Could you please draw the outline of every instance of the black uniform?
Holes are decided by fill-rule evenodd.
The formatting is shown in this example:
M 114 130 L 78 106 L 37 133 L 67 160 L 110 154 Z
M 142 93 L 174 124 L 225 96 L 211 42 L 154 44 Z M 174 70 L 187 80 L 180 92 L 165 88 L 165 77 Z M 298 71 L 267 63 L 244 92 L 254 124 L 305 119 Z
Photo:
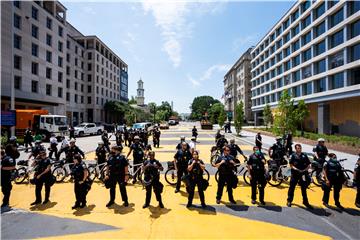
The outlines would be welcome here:
M 84 152 L 77 146 L 75 145 L 74 147 L 70 146 L 65 147 L 61 149 L 58 153 L 57 159 L 59 160 L 60 157 L 63 152 L 65 152 L 66 158 L 66 162 L 69 163 L 73 163 L 73 159 L 74 155 L 81 155 L 84 159 L 85 155 Z
M 58 146 L 57 140 L 55 139 L 50 139 L 50 142 L 49 155 L 48 154 L 49 158 L 53 158 L 52 157 L 54 153 L 55 159 L 58 153 L 57 144 Z M 57 141 L 54 141 L 55 140 Z
M 259 148 L 260 152 L 262 148 L 262 139 L 261 135 L 257 134 L 255 138 L 255 145 Z
M 177 173 L 177 177 L 176 190 L 179 190 L 181 185 L 181 179 L 183 175 L 187 174 L 187 168 L 189 160 L 193 157 L 192 156 L 189 150 L 182 151 L 184 150 L 181 149 L 179 150 L 178 150 L 174 156 L 174 159 L 176 159 Z
M 155 131 L 154 129 L 153 136 L 153 143 L 154 147 L 159 147 L 160 141 L 160 137 L 161 133 L 160 130 L 156 129 Z
M 122 134 L 120 131 L 117 131 L 115 136 L 116 138 L 116 145 L 122 147 L 122 141 L 123 143 Z
M 303 199 L 303 203 L 308 203 L 307 192 L 306 193 L 307 188 L 310 183 L 311 179 L 307 171 L 301 173 L 293 169 L 291 169 L 291 175 L 290 186 L 288 192 L 288 197 L 287 201 L 291 203 L 293 200 L 295 188 L 298 183 L 300 185 Z M 297 169 L 302 170 L 306 169 L 310 164 L 310 161 L 307 156 L 303 153 L 302 152 L 299 156 L 295 153 L 293 153 L 290 160 L 290 164 L 296 167 Z
M 190 183 L 187 190 L 189 194 L 188 197 L 188 204 L 191 205 L 193 200 L 195 189 L 196 185 L 197 186 L 200 199 L 202 205 L 205 205 L 205 200 L 203 188 L 203 171 L 201 168 L 200 164 L 204 164 L 202 160 L 198 160 L 194 165 L 192 169 L 189 173 L 189 183 Z M 188 162 L 188 165 L 190 165 L 196 160 L 192 159 Z
M 356 178 L 354 180 L 355 185 L 356 183 L 357 192 L 355 202 L 355 204 L 360 204 L 360 164 L 358 163 L 355 166 L 354 172 L 356 172 Z M 359 154 L 359 159 L 358 161 L 360 160 L 360 156 Z
M 71 171 L 74 178 L 74 190 L 76 199 L 75 206 L 78 207 L 82 207 L 86 206 L 86 197 L 88 190 L 88 186 L 85 180 L 82 184 L 78 183 L 84 180 L 84 171 L 88 171 L 85 163 L 81 162 L 80 163 L 74 164 L 72 167 Z
M 32 146 L 33 138 L 31 130 L 26 130 L 24 134 L 24 144 L 26 149 L 25 152 L 28 152 L 28 146 L 29 144 L 32 149 Z
M 16 161 L 16 159 L 20 157 L 20 154 L 17 148 L 17 143 L 15 142 L 11 143 L 10 143 L 6 145 L 5 150 L 6 155 L 10 157 L 15 161 Z
M 129 165 L 127 160 L 126 160 L 125 156 L 118 154 L 120 155 L 111 155 L 108 160 L 109 173 L 110 183 L 111 181 L 110 194 L 110 202 L 114 202 L 115 200 L 115 191 L 116 185 L 118 182 L 119 186 L 121 195 L 123 202 L 128 203 L 128 199 L 126 190 L 125 173 L 125 167 Z
M 288 133 L 289 134 L 286 134 L 285 138 L 286 142 L 285 147 L 286 152 L 290 155 L 293 153 L 292 146 L 293 143 L 292 140 L 293 142 L 292 137 L 293 139 L 292 134 Z
M 37 180 L 37 176 L 43 172 L 51 165 L 49 157 L 44 159 L 36 159 L 37 163 L 37 164 L 34 177 L 36 178 L 35 183 L 36 187 L 35 190 L 36 198 L 35 202 L 39 203 L 43 200 L 42 199 L 41 193 L 43 185 L 45 185 L 45 201 L 49 200 L 51 185 L 50 186 L 51 171 L 49 171 L 45 174 L 44 174 L 38 179 Z
M 218 140 L 216 144 L 217 149 L 220 149 L 221 153 L 223 152 L 223 147 L 228 144 L 228 140 L 227 142 L 226 138 L 222 137 L 219 139 Z
M 195 140 L 197 138 L 198 134 L 197 130 L 198 129 L 194 128 L 192 130 L 192 137 L 195 137 Z
M 263 154 L 255 154 L 255 153 L 250 156 L 248 162 L 247 160 L 247 165 L 252 167 L 251 168 L 250 173 L 252 178 L 251 181 L 251 198 L 252 200 L 256 200 L 256 189 L 258 185 L 259 193 L 259 198 L 260 202 L 264 202 L 264 189 L 266 185 L 267 182 L 265 178 L 265 168 L 263 160 L 265 160 Z
M 318 155 L 318 158 L 314 159 L 322 165 L 324 164 L 326 156 L 328 155 L 328 151 L 327 147 L 323 145 L 323 146 L 318 144 L 318 146 L 317 144 L 313 150 L 314 153 L 315 151 Z
M 222 195 L 225 184 L 227 185 L 227 189 L 229 201 L 234 201 L 233 196 L 233 188 L 232 190 L 233 183 L 234 167 L 233 163 L 230 162 L 231 160 L 234 161 L 234 158 L 230 155 L 227 156 L 223 155 L 219 157 L 215 163 L 216 164 L 220 163 L 223 160 L 225 160 L 225 163 L 221 164 L 218 170 L 219 172 L 219 176 L 217 194 L 216 198 L 217 200 L 221 200 Z
M 102 147 L 98 147 L 96 148 L 97 164 L 101 164 L 105 162 L 106 162 L 106 155 L 108 152 L 106 148 L 104 147 L 106 146 L 100 146 Z
M 153 160 L 148 159 L 150 160 L 146 160 L 143 164 L 145 170 L 144 173 L 144 180 L 146 181 L 150 181 L 148 180 L 152 179 L 151 184 L 150 184 L 145 187 L 146 189 L 146 196 L 145 205 L 149 205 L 151 200 L 151 192 L 153 188 L 154 194 L 155 192 L 156 200 L 160 203 L 162 203 L 161 192 L 163 187 L 159 180 L 160 177 L 158 168 L 159 169 L 163 168 L 162 167 L 161 163 L 157 160 L 153 159 Z
M 109 152 L 110 150 L 110 146 L 109 148 L 110 142 L 108 136 L 108 134 L 107 133 L 103 133 L 101 137 L 105 147 Z
M 330 183 L 329 187 L 325 182 L 322 187 L 324 194 L 322 200 L 324 203 L 328 204 L 329 200 L 329 197 L 332 186 L 333 188 L 334 200 L 336 205 L 340 204 L 339 200 L 340 198 L 340 192 L 344 180 L 344 176 L 342 170 L 342 166 L 337 160 L 331 159 L 329 161 L 324 164 L 324 170 Z
M 73 138 L 75 139 L 75 131 L 74 127 L 71 126 L 69 129 L 69 137 L 70 139 Z
M 185 141 L 181 141 L 181 142 L 177 144 L 176 149 L 178 150 L 182 149 L 182 143 Z M 186 144 L 187 148 L 185 149 L 190 150 L 190 146 L 187 142 Z
M 237 160 L 237 156 L 238 152 L 242 155 L 243 155 L 243 153 L 239 146 L 236 144 L 231 144 L 227 146 L 230 148 L 230 155 L 234 157 L 234 160 Z
M 41 151 L 45 150 L 45 147 L 39 144 L 37 145 L 36 145 L 32 148 L 31 153 L 32 151 L 32 156 L 36 159 L 38 156 L 40 152 Z
M 144 146 L 140 143 L 133 143 L 130 147 L 130 148 L 133 152 L 133 161 L 134 165 L 143 163 L 144 155 Z M 135 176 L 134 175 L 133 181 L 137 181 L 136 180 L 139 176 L 140 175 L 140 171 L 139 170 Z M 134 166 L 134 172 L 136 172 L 139 167 L 140 169 L 140 166 Z
M 284 145 L 279 142 L 272 145 L 274 146 L 271 147 L 272 151 L 272 159 L 276 162 L 278 166 L 282 165 L 286 163 L 284 158 L 286 154 L 286 151 Z
M 12 188 L 11 179 L 11 174 L 12 170 L 4 170 L 3 167 L 13 167 L 16 165 L 15 160 L 14 160 L 10 157 L 6 155 L 4 155 L 1 160 L 1 182 L 2 192 L 4 196 L 2 206 L 6 206 L 9 204 L 9 200 Z

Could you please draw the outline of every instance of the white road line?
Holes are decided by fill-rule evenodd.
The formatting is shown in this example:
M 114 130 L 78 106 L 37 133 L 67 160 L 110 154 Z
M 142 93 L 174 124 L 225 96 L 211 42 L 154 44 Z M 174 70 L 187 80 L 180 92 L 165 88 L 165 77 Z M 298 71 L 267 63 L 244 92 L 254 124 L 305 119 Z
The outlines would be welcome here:
M 350 240 L 351 240 L 355 239 L 353 238 L 342 230 L 332 223 L 325 218 L 324 217 L 320 217 L 320 219 L 321 219 L 326 223 L 336 230 L 340 233 L 346 238 Z

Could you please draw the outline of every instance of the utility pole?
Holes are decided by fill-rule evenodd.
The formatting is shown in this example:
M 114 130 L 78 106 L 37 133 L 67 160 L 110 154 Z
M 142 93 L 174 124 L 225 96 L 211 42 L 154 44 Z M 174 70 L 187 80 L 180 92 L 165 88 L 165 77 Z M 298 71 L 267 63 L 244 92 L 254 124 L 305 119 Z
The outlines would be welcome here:
M 11 88 L 10 97 L 10 110 L 14 111 L 15 109 L 15 97 L 14 70 L 14 49 L 13 51 L 14 45 L 14 6 L 13 2 L 10 2 L 11 6 L 11 27 L 10 25 L 11 31 L 11 65 L 10 84 Z M 12 126 L 11 129 L 11 136 L 15 136 L 15 126 Z

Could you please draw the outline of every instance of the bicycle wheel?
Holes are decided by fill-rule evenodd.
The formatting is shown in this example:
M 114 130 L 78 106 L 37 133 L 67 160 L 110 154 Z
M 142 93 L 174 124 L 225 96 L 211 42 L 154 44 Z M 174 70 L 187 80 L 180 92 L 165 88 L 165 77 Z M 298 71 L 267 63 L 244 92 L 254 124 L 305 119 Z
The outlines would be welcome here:
M 243 176 L 244 182 L 248 185 L 250 185 L 250 174 L 248 170 L 245 170 L 244 174 L 243 172 Z
M 346 179 L 343 185 L 346 187 L 351 188 L 353 187 L 353 178 L 354 172 L 350 170 L 346 169 L 344 170 L 343 171 L 343 172 L 345 176 Z
M 213 155 L 212 155 L 210 159 L 210 162 L 212 166 L 214 166 L 216 161 L 217 160 L 219 155 L 217 154 Z
M 176 185 L 177 181 L 177 171 L 174 169 L 168 169 L 165 173 L 165 179 L 168 184 L 172 185 Z
M 209 172 L 205 169 L 204 168 L 203 175 L 203 179 L 207 180 L 208 182 L 210 178 L 210 176 Z
M 61 167 L 59 166 L 57 167 L 53 170 L 52 175 L 55 176 L 56 180 L 56 182 L 63 182 L 65 178 L 66 172 L 65 174 L 65 170 Z
M 104 180 L 106 173 L 106 169 L 104 166 L 100 171 L 100 176 L 97 177 L 101 180 L 100 181 L 104 182 Z
M 94 181 L 94 180 L 96 177 L 96 172 L 95 167 L 91 166 L 89 166 L 88 169 L 89 174 L 88 178 L 92 181 Z
M 25 167 L 21 167 L 17 169 L 16 168 L 16 172 L 15 175 L 16 173 L 14 180 L 15 183 L 18 184 L 22 183 L 26 179 L 27 173 L 27 169 Z
M 273 170 L 269 170 L 269 172 L 268 172 L 271 178 L 270 179 L 268 182 L 271 186 L 277 186 L 282 185 L 280 184 L 284 181 L 282 179 L 278 179 L 278 172 L 273 173 L 275 172 Z M 275 178 L 274 176 L 275 173 Z
M 315 170 L 314 169 L 311 173 L 311 179 L 313 183 L 317 186 L 321 186 L 323 182 L 322 177 L 322 173 L 321 171 L 319 175 L 317 175 L 317 171 Z
M 215 174 L 215 178 L 216 182 L 218 182 L 219 176 L 219 172 L 218 170 Z

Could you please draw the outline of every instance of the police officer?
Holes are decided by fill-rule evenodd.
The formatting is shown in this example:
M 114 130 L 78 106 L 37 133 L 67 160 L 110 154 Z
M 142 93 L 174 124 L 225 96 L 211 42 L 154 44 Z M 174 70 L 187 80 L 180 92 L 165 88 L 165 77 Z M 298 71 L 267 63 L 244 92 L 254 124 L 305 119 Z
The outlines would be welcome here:
M 317 175 L 318 177 L 322 169 L 322 168 L 325 162 L 325 160 L 328 154 L 328 150 L 326 146 L 325 145 L 325 139 L 321 138 L 318 139 L 318 144 L 314 147 L 313 151 L 315 156 L 314 160 L 319 164 L 319 168 L 316 169 Z
M 340 200 L 340 191 L 342 187 L 342 185 L 344 181 L 344 176 L 342 171 L 342 167 L 339 161 L 337 161 L 337 156 L 333 153 L 331 153 L 328 155 L 330 159 L 326 162 L 324 164 L 323 170 L 325 183 L 323 183 L 322 188 L 324 192 L 322 200 L 324 206 L 329 207 L 329 205 L 328 205 L 331 188 L 333 188 L 333 193 L 335 204 L 339 209 L 343 209 L 343 208 L 340 203 L 339 198 Z
M 262 137 L 260 131 L 255 137 L 255 144 L 261 152 L 262 149 Z
M 174 163 L 175 169 L 177 172 L 177 181 L 176 186 L 175 193 L 178 193 L 180 191 L 181 181 L 182 176 L 186 174 L 187 172 L 188 163 L 192 156 L 190 152 L 187 148 L 187 145 L 184 141 L 182 144 L 182 148 L 176 152 L 176 153 L 174 156 Z
M 71 172 L 74 178 L 74 189 L 76 201 L 74 207 L 73 205 L 71 209 L 82 208 L 86 207 L 86 197 L 88 190 L 87 180 L 88 176 L 88 171 L 86 165 L 82 160 L 80 155 L 75 155 L 74 158 L 74 164 L 71 169 Z
M 268 153 L 271 159 L 276 163 L 277 169 L 274 169 L 273 174 L 273 178 L 275 178 L 276 173 L 280 166 L 286 163 L 287 164 L 286 160 L 284 158 L 286 154 L 286 151 L 284 146 L 281 141 L 282 141 L 282 137 L 278 136 L 276 138 L 276 143 L 271 146 L 268 150 Z
M 225 145 L 228 145 L 228 141 L 226 140 L 225 135 L 221 135 L 221 136 L 218 140 L 216 144 L 217 150 L 218 148 L 221 152 L 222 154 Z
M 303 204 L 309 209 L 313 209 L 313 207 L 309 204 L 307 196 L 307 188 L 311 181 L 311 179 L 309 175 L 308 170 L 310 167 L 310 161 L 307 156 L 303 153 L 302 152 L 302 147 L 300 144 L 296 144 L 295 147 L 295 153 L 293 153 L 290 159 L 291 174 L 290 187 L 289 185 L 287 204 L 288 207 L 292 207 L 291 206 L 293 200 L 295 188 L 298 183 L 300 185 L 303 199 Z
M 293 152 L 292 148 L 293 140 L 292 133 L 291 131 L 287 131 L 289 132 L 285 135 L 284 140 L 285 138 L 285 149 L 286 153 L 290 156 Z
M 154 147 L 155 147 L 159 148 L 160 140 L 161 131 L 156 127 L 154 130 L 153 135 L 153 143 Z
M 113 146 L 111 149 L 106 170 L 105 181 L 109 180 L 111 182 L 110 191 L 110 200 L 105 207 L 111 207 L 115 202 L 115 196 L 116 184 L 119 184 L 120 191 L 122 200 L 124 203 L 125 208 L 129 205 L 128 200 L 126 189 L 126 183 L 128 179 L 129 172 L 128 167 L 128 162 L 124 155 L 121 155 L 121 148 L 117 146 Z
M 164 206 L 162 202 L 161 194 L 163 186 L 159 179 L 160 177 L 159 171 L 163 171 L 163 167 L 159 161 L 155 159 L 155 152 L 151 151 L 149 153 L 149 159 L 147 160 L 143 163 L 144 181 L 145 186 L 146 190 L 146 196 L 145 203 L 142 208 L 146 208 L 149 206 L 151 199 L 151 192 L 153 188 L 154 194 L 155 192 L 156 199 L 159 203 L 159 207 L 164 209 Z
M 124 142 L 125 146 L 130 146 L 129 141 L 128 143 L 129 136 L 129 132 L 127 128 L 126 127 L 125 125 L 124 128 Z
M 140 139 L 139 136 L 135 136 L 134 139 L 134 143 L 130 145 L 130 150 L 128 153 L 126 158 L 128 158 L 131 153 L 133 152 L 133 161 L 134 165 L 143 163 L 144 157 L 144 146 L 140 143 Z M 139 170 L 135 176 L 134 175 L 133 182 L 131 183 L 135 184 L 137 180 L 138 177 L 139 179 L 140 172 Z M 135 173 L 140 166 L 134 166 L 134 171 Z
M 27 127 L 27 129 L 24 134 L 24 143 L 26 150 L 25 148 L 25 152 L 28 152 L 28 147 L 29 145 L 31 149 L 32 148 L 32 144 L 33 140 L 32 132 L 29 127 L 28 129 Z
M 356 165 L 355 164 L 354 175 L 354 184 L 356 185 L 357 191 L 355 202 L 356 207 L 360 208 L 360 146 L 359 148 L 358 159 Z
M 52 158 L 53 152 L 55 156 L 55 158 L 56 158 L 58 151 L 57 147 L 58 143 L 57 138 L 56 139 L 55 134 L 52 134 L 50 140 L 49 154 L 49 158 Z
M 256 189 L 258 185 L 259 193 L 259 200 L 261 205 L 265 205 L 264 198 L 264 189 L 266 185 L 267 182 L 265 176 L 265 161 L 266 163 L 264 156 L 260 151 L 257 146 L 253 146 L 253 154 L 249 156 L 249 160 L 247 162 L 247 167 L 250 174 L 251 190 L 251 194 L 252 204 L 256 204 Z
M 105 147 L 107 150 L 108 151 L 110 151 L 110 143 L 107 131 L 105 129 L 104 132 L 103 132 L 101 137 Z
M 106 156 L 108 152 L 106 148 L 104 147 L 104 143 L 101 141 L 98 142 L 98 147 L 96 149 L 97 164 L 101 164 L 105 162 L 106 162 Z
M 32 163 L 33 168 L 36 164 L 34 179 L 36 187 L 35 186 L 35 190 L 36 200 L 30 205 L 36 205 L 41 203 L 42 199 L 41 193 L 43 185 L 45 185 L 45 199 L 43 203 L 44 204 L 48 203 L 49 201 L 50 192 L 51 186 L 50 182 L 51 174 L 51 165 L 50 160 L 46 155 L 46 151 L 47 150 L 43 149 L 39 152 L 37 159 Z
M 197 126 L 193 126 L 192 133 L 192 137 L 196 138 L 195 139 L 195 142 L 197 140 L 198 132 L 197 128 L 195 127 Z
M 73 125 L 71 125 L 68 130 L 69 132 L 69 138 L 72 139 L 72 138 L 75 139 L 75 127 L 74 129 Z
M 218 130 L 215 136 L 215 143 L 217 143 L 217 141 L 221 138 L 221 134 L 220 130 Z
M 195 187 L 197 186 L 200 199 L 202 208 L 206 208 L 204 193 L 203 188 L 203 180 L 204 182 L 203 176 L 203 172 L 205 168 L 205 165 L 203 161 L 199 159 L 199 153 L 196 149 L 192 154 L 192 158 L 188 163 L 188 168 L 187 168 L 189 175 L 189 183 L 190 183 L 187 189 L 189 195 L 188 196 L 188 201 L 187 206 L 188 208 L 192 206 L 193 196 L 194 198 Z
M 230 148 L 226 145 L 223 149 L 223 155 L 219 156 L 215 163 L 215 167 L 218 168 L 219 174 L 218 186 L 216 199 L 216 203 L 219 204 L 222 196 L 224 186 L 227 185 L 227 189 L 229 201 L 234 204 L 236 204 L 236 203 L 233 197 L 233 188 L 232 190 L 233 182 L 233 172 L 235 167 L 235 163 L 234 159 L 230 154 Z
M 4 194 L 3 201 L 1 207 L 5 207 L 9 205 L 9 201 L 12 188 L 11 179 L 11 174 L 14 169 L 15 171 L 15 165 L 16 165 L 15 161 L 11 157 L 6 155 L 4 150 L 2 148 L 1 150 L 1 184 L 2 190 L 3 196 Z
M 70 145 L 64 148 L 60 149 L 57 156 L 57 160 L 59 160 L 62 153 L 65 152 L 66 158 L 66 162 L 69 163 L 73 163 L 73 159 L 74 155 L 81 155 L 84 159 L 85 155 L 84 152 L 77 146 L 75 145 L 76 141 L 75 139 L 72 139 L 69 141 Z
M 115 134 L 116 140 L 116 144 L 117 146 L 121 146 L 122 148 L 123 138 L 122 140 L 122 135 L 121 131 L 116 131 L 116 136 Z
M 176 150 L 180 150 L 182 148 L 182 144 L 184 141 L 187 145 L 187 147 L 188 151 L 190 148 L 189 144 L 185 142 L 185 136 L 181 136 L 180 138 L 180 142 L 177 144 L 176 149 Z
M 5 150 L 6 155 L 13 159 L 15 162 L 16 160 L 16 159 L 20 157 L 20 154 L 18 150 L 17 138 L 14 136 L 13 135 L 10 139 L 9 143 L 6 145 Z
M 231 139 L 230 142 L 230 144 L 228 145 L 230 149 L 230 155 L 234 157 L 234 161 L 237 163 L 241 163 L 240 162 L 237 158 L 237 154 L 240 153 L 240 156 L 241 154 L 246 161 L 247 157 L 243 154 L 243 152 L 237 144 L 235 144 L 235 139 Z
M 32 157 L 37 158 L 39 153 L 41 153 L 39 152 L 45 150 L 44 146 L 41 145 L 42 141 L 41 140 L 37 140 L 35 141 L 35 145 L 32 149 L 31 153 L 28 158 L 29 161 L 31 158 Z

